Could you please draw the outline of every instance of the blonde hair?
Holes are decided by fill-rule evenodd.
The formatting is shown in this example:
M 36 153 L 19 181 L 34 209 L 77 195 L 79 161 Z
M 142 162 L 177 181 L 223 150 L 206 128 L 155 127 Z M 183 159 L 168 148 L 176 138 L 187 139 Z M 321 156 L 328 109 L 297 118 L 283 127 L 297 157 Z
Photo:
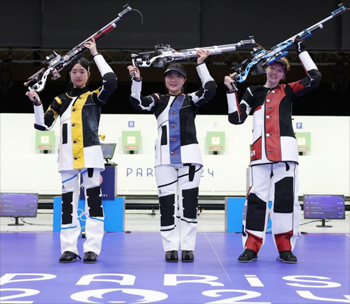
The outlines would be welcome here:
M 283 58 L 278 59 L 284 62 L 286 66 L 286 71 L 287 73 L 290 69 L 290 65 L 289 60 L 285 57 L 281 57 Z

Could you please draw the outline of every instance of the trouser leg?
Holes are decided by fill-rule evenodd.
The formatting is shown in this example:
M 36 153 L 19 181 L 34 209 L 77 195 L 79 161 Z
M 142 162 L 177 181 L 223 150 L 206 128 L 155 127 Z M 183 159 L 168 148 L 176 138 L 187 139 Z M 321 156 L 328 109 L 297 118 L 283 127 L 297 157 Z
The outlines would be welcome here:
M 201 176 L 202 171 L 200 166 L 185 166 L 180 168 L 178 172 L 179 188 L 179 218 L 180 240 L 180 250 L 186 250 L 193 251 L 195 247 L 197 231 L 198 198 L 199 188 L 199 184 Z
M 159 207 L 160 211 L 160 230 L 164 251 L 179 250 L 179 231 L 177 213 L 178 208 L 177 189 L 178 183 L 177 185 L 178 178 L 177 173 L 177 169 L 171 166 L 159 166 L 155 168 L 155 174 L 156 180 L 158 187 Z
M 269 200 L 271 185 L 271 179 L 272 165 L 258 165 L 250 168 L 250 180 L 251 184 L 247 195 L 247 199 L 244 206 L 242 233 L 243 248 L 253 250 L 258 253 L 265 240 L 267 227 L 269 216 L 268 202 Z
M 101 196 L 100 177 L 100 169 L 91 169 L 83 170 L 82 176 L 86 202 L 85 203 L 85 210 L 88 215 L 86 221 L 85 232 L 86 230 L 86 240 L 84 244 L 84 252 L 92 251 L 98 255 L 100 254 L 104 232 L 104 215 Z
M 299 225 L 301 209 L 298 199 L 298 165 L 294 163 L 279 163 L 273 165 L 273 186 L 274 184 L 273 206 L 271 212 L 272 228 L 275 244 L 279 252 L 294 249 L 296 241 L 299 236 Z
M 61 231 L 60 235 L 61 247 L 61 253 L 68 251 L 75 252 L 73 253 L 78 254 L 77 243 L 78 238 L 80 234 L 81 230 L 80 224 L 77 215 L 77 210 L 79 198 L 79 170 L 72 170 L 68 171 L 61 171 L 62 187 L 62 210 Z

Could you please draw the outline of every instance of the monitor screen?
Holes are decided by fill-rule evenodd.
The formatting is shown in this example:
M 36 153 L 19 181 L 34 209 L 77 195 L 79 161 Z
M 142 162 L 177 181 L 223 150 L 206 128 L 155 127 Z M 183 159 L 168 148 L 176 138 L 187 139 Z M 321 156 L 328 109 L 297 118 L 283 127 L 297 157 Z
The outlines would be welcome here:
M 345 200 L 344 195 L 304 195 L 303 198 L 304 215 L 304 219 L 345 219 Z
M 0 193 L 0 217 L 37 217 L 38 198 L 38 194 L 30 193 Z
M 104 143 L 106 144 L 101 144 L 102 151 L 104 159 L 110 160 L 111 158 L 112 160 L 116 147 L 116 143 Z

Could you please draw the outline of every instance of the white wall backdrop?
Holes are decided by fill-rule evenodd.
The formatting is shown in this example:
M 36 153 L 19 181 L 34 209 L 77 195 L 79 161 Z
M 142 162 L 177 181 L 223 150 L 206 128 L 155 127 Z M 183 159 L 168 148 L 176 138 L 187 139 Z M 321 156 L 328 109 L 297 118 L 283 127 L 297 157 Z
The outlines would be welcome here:
M 37 192 L 41 194 L 60 195 L 60 176 L 57 170 L 57 145 L 59 141 L 59 124 L 52 129 L 56 131 L 56 152 L 51 154 L 42 154 L 35 150 L 35 143 L 34 114 L 0 114 L 0 129 L 1 133 L 0 144 L 0 192 Z M 295 132 L 311 132 L 311 152 L 299 157 L 300 163 L 299 169 L 300 195 L 307 194 L 339 194 L 350 195 L 349 166 L 350 117 L 317 117 L 295 116 L 293 123 Z M 251 133 L 252 125 L 251 116 L 244 125 L 237 126 L 229 124 L 226 115 L 218 116 L 198 115 L 196 119 L 198 138 L 203 155 L 205 165 L 200 186 L 200 195 L 231 196 L 244 196 L 246 191 L 246 170 L 249 163 L 249 147 L 252 137 Z M 118 195 L 156 195 L 157 191 L 153 170 L 154 154 L 154 142 L 157 136 L 156 121 L 153 115 L 110 115 L 102 114 L 100 128 L 100 134 L 105 134 L 106 138 L 104 142 L 117 143 L 117 149 L 112 161 L 118 164 Z M 224 153 L 217 155 L 208 154 L 205 149 L 207 131 L 224 131 L 226 135 L 226 149 Z M 137 154 L 128 154 L 122 151 L 122 130 L 141 131 L 142 139 L 142 151 Z M 297 122 L 303 123 L 303 129 L 296 130 L 295 126 Z M 134 122 L 134 128 L 127 127 L 129 120 Z

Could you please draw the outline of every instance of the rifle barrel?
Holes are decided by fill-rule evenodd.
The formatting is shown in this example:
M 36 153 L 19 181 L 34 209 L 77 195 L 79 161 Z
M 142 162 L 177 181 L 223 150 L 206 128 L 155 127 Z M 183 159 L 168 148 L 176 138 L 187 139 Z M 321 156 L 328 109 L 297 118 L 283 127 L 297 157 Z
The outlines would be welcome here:
M 323 28 L 323 24 L 336 17 L 346 12 L 347 10 L 348 9 L 341 4 L 339 4 L 340 7 L 336 10 L 332 12 L 330 16 L 327 17 L 321 21 L 313 25 L 297 34 L 288 39 L 289 40 L 294 40 L 294 38 L 298 35 L 303 37 L 304 38 L 308 37 L 313 33 Z

